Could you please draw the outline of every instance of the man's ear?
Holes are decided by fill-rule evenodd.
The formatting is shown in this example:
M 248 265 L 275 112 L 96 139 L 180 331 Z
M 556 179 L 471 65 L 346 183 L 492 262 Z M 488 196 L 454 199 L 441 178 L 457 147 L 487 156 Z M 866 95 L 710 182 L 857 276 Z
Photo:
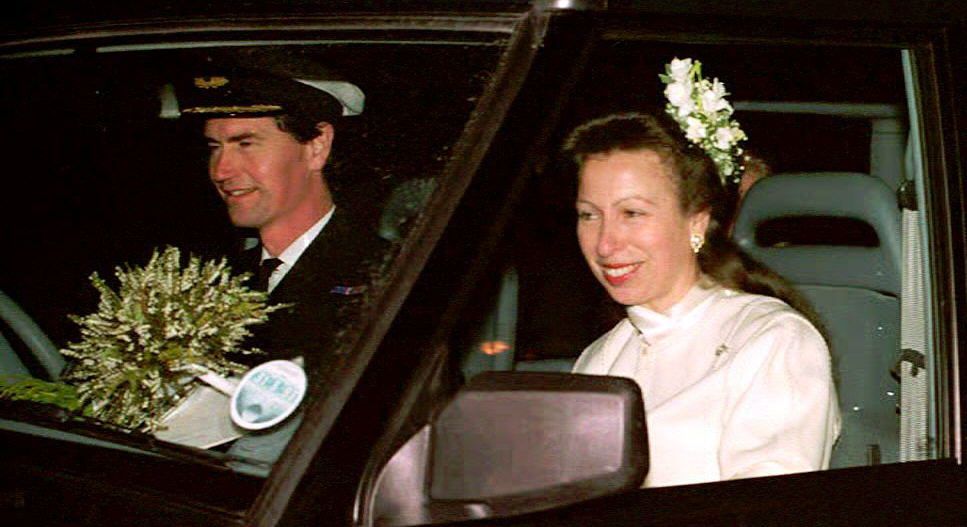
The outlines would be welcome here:
M 329 122 L 320 122 L 315 126 L 320 133 L 308 143 L 310 159 L 310 167 L 314 170 L 321 170 L 325 165 L 331 151 L 332 144 L 334 137 L 334 128 Z

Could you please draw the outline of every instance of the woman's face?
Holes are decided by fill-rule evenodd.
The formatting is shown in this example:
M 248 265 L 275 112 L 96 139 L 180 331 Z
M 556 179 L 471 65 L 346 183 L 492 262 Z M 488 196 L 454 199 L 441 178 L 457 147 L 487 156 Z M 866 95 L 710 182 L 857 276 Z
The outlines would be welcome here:
M 707 211 L 687 215 L 681 209 L 677 189 L 669 169 L 655 152 L 648 150 L 620 151 L 588 158 L 580 173 L 576 207 L 578 214 L 577 232 L 581 249 L 592 272 L 614 300 L 625 305 L 642 305 L 662 313 L 682 298 L 699 278 L 698 260 L 690 245 L 690 236 L 694 233 L 704 236 L 709 220 Z

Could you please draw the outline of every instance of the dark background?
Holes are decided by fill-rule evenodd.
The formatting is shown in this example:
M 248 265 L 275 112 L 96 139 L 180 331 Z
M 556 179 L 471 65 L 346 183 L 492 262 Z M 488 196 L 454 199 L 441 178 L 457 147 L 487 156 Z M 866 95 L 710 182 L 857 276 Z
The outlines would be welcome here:
M 91 49 L 79 49 L 73 55 L 0 59 L 0 121 L 0 146 L 7 170 L 0 202 L 0 240 L 5 256 L 0 264 L 0 289 L 22 305 L 61 347 L 78 334 L 66 314 L 85 314 L 96 309 L 97 296 L 87 277 L 93 272 L 111 278 L 117 265 L 144 265 L 154 249 L 172 244 L 186 252 L 209 258 L 234 253 L 247 233 L 235 230 L 229 223 L 222 204 L 207 177 L 207 149 L 200 120 L 160 118 L 159 89 L 174 78 L 192 74 L 193 64 L 232 56 L 241 63 L 270 53 L 277 66 L 319 64 L 352 80 L 367 94 L 366 107 L 361 116 L 347 117 L 337 123 L 333 156 L 324 171 L 338 203 L 370 222 L 359 229 L 374 229 L 389 191 L 408 179 L 438 176 L 502 50 L 499 45 L 403 45 L 361 44 L 96 53 Z

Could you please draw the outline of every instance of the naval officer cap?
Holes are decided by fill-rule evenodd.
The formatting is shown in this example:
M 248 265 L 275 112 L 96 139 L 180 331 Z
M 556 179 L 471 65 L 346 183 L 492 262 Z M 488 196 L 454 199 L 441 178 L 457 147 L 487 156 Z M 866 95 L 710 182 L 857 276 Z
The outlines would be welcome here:
M 269 73 L 242 71 L 203 72 L 182 81 L 181 86 L 175 86 L 178 110 L 181 115 L 205 118 L 230 117 L 257 117 L 287 114 L 309 118 L 319 121 L 333 122 L 342 116 L 359 115 L 363 110 L 365 97 L 361 89 L 348 81 L 328 75 L 322 78 L 290 78 Z

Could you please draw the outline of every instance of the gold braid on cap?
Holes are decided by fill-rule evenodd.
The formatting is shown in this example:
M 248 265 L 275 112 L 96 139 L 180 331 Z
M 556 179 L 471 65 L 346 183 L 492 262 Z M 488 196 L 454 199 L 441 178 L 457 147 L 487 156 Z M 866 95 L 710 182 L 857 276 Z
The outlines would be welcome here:
M 248 106 L 211 106 L 191 107 L 182 110 L 182 113 L 198 114 L 217 113 L 235 113 L 239 114 L 248 113 L 260 113 L 276 111 L 281 111 L 283 108 L 277 105 L 250 105 Z

